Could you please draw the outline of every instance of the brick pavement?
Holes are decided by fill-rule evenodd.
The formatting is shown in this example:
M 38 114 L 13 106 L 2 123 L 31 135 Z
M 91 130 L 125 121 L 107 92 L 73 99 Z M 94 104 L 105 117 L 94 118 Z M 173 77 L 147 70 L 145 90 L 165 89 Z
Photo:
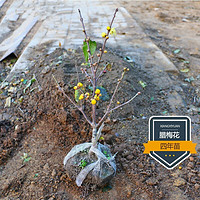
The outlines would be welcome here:
M 153 74 L 152 82 L 157 85 L 163 88 L 167 88 L 172 87 L 174 83 L 167 74 L 167 72 L 178 73 L 177 69 L 162 52 L 145 34 L 142 29 L 123 6 L 119 2 L 121 1 L 114 1 L 92 0 L 74 0 L 76 1 L 64 0 L 57 1 L 51 0 L 19 0 L 17 1 L 12 1 L 5 15 L 1 21 L 0 26 L 1 33 L 0 40 L 0 57 L 6 54 L 5 41 L 8 40 L 7 35 L 11 38 L 7 45 L 12 45 L 15 37 L 15 32 L 19 32 L 22 35 L 30 37 L 30 41 L 26 42 L 25 48 L 21 49 L 20 56 L 18 60 L 12 69 L 6 80 L 10 80 L 14 74 L 24 71 L 29 68 L 34 64 L 31 60 L 32 54 L 37 47 L 44 46 L 48 43 L 48 52 L 51 52 L 58 48 L 59 41 L 64 48 L 76 48 L 82 45 L 83 38 L 82 29 L 79 18 L 78 12 L 78 8 L 81 10 L 87 30 L 91 38 L 94 38 L 96 41 L 101 42 L 101 34 L 109 23 L 113 15 L 115 8 L 119 7 L 119 11 L 113 25 L 116 29 L 118 33 L 116 38 L 111 38 L 106 45 L 113 48 L 124 56 L 129 56 L 135 62 L 140 65 L 142 69 Z M 33 27 L 37 25 L 37 30 L 33 32 L 31 31 L 27 31 L 27 27 L 21 28 L 22 24 L 28 19 L 31 23 L 37 17 L 37 23 L 32 23 Z M 13 31 L 8 27 L 13 23 L 18 24 Z M 181 99 L 178 103 L 182 104 Z M 22 44 L 25 40 L 21 40 Z

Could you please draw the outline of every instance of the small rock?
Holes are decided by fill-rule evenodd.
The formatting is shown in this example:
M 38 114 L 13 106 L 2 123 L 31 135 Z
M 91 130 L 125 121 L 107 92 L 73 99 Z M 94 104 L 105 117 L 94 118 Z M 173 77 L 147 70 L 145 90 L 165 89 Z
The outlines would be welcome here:
M 193 168 L 194 167 L 194 163 L 193 162 L 189 162 L 187 166 L 190 168 Z
M 106 123 L 110 123 L 111 121 L 109 117 L 103 122 Z
M 139 168 L 143 168 L 145 166 L 141 163 L 139 163 L 138 166 Z
M 56 176 L 56 170 L 54 168 L 51 175 L 53 176 L 51 177 L 54 177 Z
M 187 176 L 189 177 L 187 178 L 191 178 L 192 176 L 196 176 L 194 175 L 196 174 L 189 172 Z
M 186 184 L 186 180 L 182 178 L 179 177 L 179 178 L 175 180 L 173 185 L 179 187 L 177 186 L 185 185 Z
M 16 125 L 15 128 L 15 130 L 18 130 L 19 126 L 20 125 Z
M 193 176 L 190 180 L 191 183 L 196 184 L 197 181 L 196 181 L 194 177 Z
M 130 154 L 130 152 L 126 150 L 125 151 L 123 155 L 125 157 L 129 156 Z
M 17 89 L 16 87 L 10 87 L 8 90 L 8 92 L 12 93 L 16 93 Z
M 150 178 L 145 182 L 149 185 L 156 185 L 158 182 L 158 180 L 154 178 Z
M 127 198 L 130 198 L 132 193 L 132 191 L 130 189 L 127 193 Z
M 44 74 L 46 74 L 51 70 L 49 66 L 46 66 L 42 71 L 41 73 Z
M 113 119 L 113 121 L 115 124 L 118 120 L 119 119 Z
M 133 160 L 134 156 L 133 155 L 129 155 L 125 158 L 127 158 L 127 160 Z
M 200 187 L 200 185 L 196 183 L 194 186 L 197 191 Z
M 194 161 L 194 157 L 190 156 L 192 157 L 189 158 L 192 163 Z
M 115 154 L 117 151 L 120 155 L 122 153 L 124 149 L 119 147 L 120 146 L 115 146 L 114 150 Z
M 130 166 L 126 163 L 124 163 L 122 164 L 124 169 L 128 169 L 129 167 Z
M 47 171 L 48 169 L 49 171 L 49 166 L 47 162 L 43 167 L 43 169 Z

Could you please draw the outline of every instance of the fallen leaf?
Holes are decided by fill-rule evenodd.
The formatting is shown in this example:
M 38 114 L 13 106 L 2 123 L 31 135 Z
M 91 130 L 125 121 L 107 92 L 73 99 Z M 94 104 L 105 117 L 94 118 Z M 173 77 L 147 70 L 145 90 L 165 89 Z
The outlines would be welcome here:
M 9 83 L 7 82 L 3 82 L 1 86 L 1 89 L 5 89 L 4 88 L 9 85 Z
M 139 81 L 139 83 L 144 89 L 147 85 L 145 82 L 141 81 Z
M 189 71 L 189 69 L 187 68 L 185 69 L 181 69 L 180 71 L 184 73 L 190 72 Z
M 193 81 L 194 81 L 194 77 L 192 76 L 189 78 L 184 79 L 185 82 L 189 82 L 189 83 Z
M 182 62 L 186 63 L 184 64 L 189 64 L 191 62 L 186 60 Z
M 35 76 L 32 76 L 34 77 L 30 80 L 29 80 L 27 85 L 26 86 L 24 90 L 24 94 L 28 88 L 32 85 L 32 83 L 36 81 Z
M 176 54 L 180 53 L 181 50 L 180 49 L 176 49 L 175 51 L 174 49 L 174 54 Z
M 23 82 L 23 84 L 26 84 L 28 80 L 26 78 Z
M 7 108 L 5 107 L 10 107 L 11 105 L 11 97 L 7 97 L 9 98 L 6 98 L 6 102 L 4 107 Z
M 16 93 L 17 89 L 16 87 L 10 87 L 8 90 L 8 92 L 12 93 Z
M 166 114 L 168 113 L 168 111 L 164 111 L 161 113 Z
M 109 71 L 113 70 L 112 69 L 112 63 L 111 65 L 110 63 L 106 65 L 106 69 Z

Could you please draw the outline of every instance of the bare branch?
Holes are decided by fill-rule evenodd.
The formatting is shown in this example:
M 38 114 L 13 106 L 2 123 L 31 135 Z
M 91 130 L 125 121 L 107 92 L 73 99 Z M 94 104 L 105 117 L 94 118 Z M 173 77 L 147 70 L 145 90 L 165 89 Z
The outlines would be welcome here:
M 92 83 L 93 86 L 93 82 L 87 71 L 87 69 L 82 69 L 82 72 L 85 73 L 86 78 Z
M 104 43 L 103 43 L 101 52 L 98 60 L 97 65 L 95 69 L 96 70 L 97 70 L 99 65 L 101 61 L 102 56 L 104 52 L 106 43 L 108 39 L 106 38 L 105 37 Z M 112 27 L 112 25 L 116 16 L 117 11 L 118 13 L 118 8 L 117 8 L 114 13 L 113 17 L 110 24 L 110 30 L 107 31 L 107 36 L 108 36 Z
M 85 37 L 88 49 L 89 57 L 89 61 L 92 74 L 93 80 L 93 98 L 95 93 L 96 87 L 96 70 L 94 70 L 93 60 L 92 57 L 89 45 L 89 39 L 87 35 L 87 34 L 83 20 L 80 9 L 78 9 L 78 10 L 80 16 L 80 20 L 82 24 L 84 35 L 85 33 Z M 93 127 L 96 126 L 96 105 L 92 105 L 92 121 Z
M 97 81 L 98 81 L 100 77 L 101 77 L 103 73 L 106 68 L 106 65 L 100 73 L 98 77 L 97 76 Z
M 110 100 L 110 102 L 104 115 L 99 122 L 98 125 L 99 126 L 107 115 L 109 113 L 110 107 L 113 101 L 115 95 L 120 84 L 122 79 L 123 79 L 125 72 L 124 70 L 122 73 L 122 75 L 120 79 L 119 79 L 113 94 Z
M 87 44 L 89 56 L 89 61 L 91 69 L 92 74 L 94 75 L 94 70 L 92 57 L 89 45 L 89 39 L 87 35 L 87 34 L 83 20 L 83 19 L 80 9 L 78 9 L 79 14 L 80 16 L 80 20 L 82 25 L 83 31 L 85 35 L 85 40 Z
M 139 92 L 129 100 L 122 104 L 118 106 L 117 106 L 114 108 L 108 111 L 109 113 L 119 108 L 124 106 L 125 105 L 129 103 L 133 100 L 139 95 L 142 93 L 140 92 Z
M 100 124 L 101 126 L 101 124 L 107 115 L 108 114 L 113 111 L 119 108 L 124 106 L 129 103 L 133 100 L 139 95 L 142 93 L 140 92 L 139 92 L 129 100 L 122 104 L 112 109 L 108 110 L 99 122 L 97 126 L 97 128 Z
M 59 90 L 62 91 L 63 95 L 78 109 L 83 115 L 88 123 L 92 126 L 92 123 L 88 118 L 84 112 L 81 107 L 80 107 L 67 95 L 63 89 L 64 88 L 61 88 L 59 84 L 53 74 L 52 76 L 54 79 L 57 85 Z

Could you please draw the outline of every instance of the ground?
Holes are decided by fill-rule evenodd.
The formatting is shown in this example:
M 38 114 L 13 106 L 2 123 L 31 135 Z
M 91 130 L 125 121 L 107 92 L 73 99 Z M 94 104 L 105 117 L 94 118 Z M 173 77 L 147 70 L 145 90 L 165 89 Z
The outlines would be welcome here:
M 0 199 L 7 199 L 137 199 L 190 199 L 199 200 L 200 189 L 199 124 L 200 99 L 199 95 L 199 59 L 200 53 L 198 48 L 199 38 L 199 17 L 197 12 L 200 7 L 199 2 L 185 3 L 181 2 L 139 3 L 123 2 L 129 12 L 137 21 L 151 39 L 178 68 L 179 74 L 169 73 L 170 78 L 176 83 L 176 87 L 184 102 L 185 107 L 179 106 L 178 102 L 174 102 L 175 111 L 168 101 L 169 94 L 173 92 L 171 88 L 162 89 L 162 85 L 153 84 L 154 73 L 147 72 L 138 62 L 128 62 L 124 59 L 123 52 L 119 54 L 114 48 L 110 48 L 104 60 L 113 63 L 111 72 L 106 72 L 102 78 L 102 85 L 111 94 L 123 67 L 129 67 L 130 71 L 126 75 L 117 95 L 115 101 L 124 102 L 141 90 L 142 95 L 138 96 L 135 100 L 121 110 L 111 114 L 107 119 L 103 131 L 104 142 L 110 147 L 113 154 L 118 152 L 116 157 L 117 167 L 117 174 L 106 187 L 95 189 L 86 184 L 79 188 L 75 184 L 75 182 L 67 177 L 63 168 L 63 159 L 73 146 L 77 144 L 90 141 L 91 137 L 91 130 L 81 114 L 72 106 L 58 89 L 52 75 L 53 74 L 64 89 L 68 92 L 73 91 L 73 86 L 77 80 L 75 62 L 80 66 L 84 61 L 81 49 L 71 50 L 65 50 L 61 48 L 50 54 L 44 51 L 41 55 L 42 46 L 38 48 L 32 59 L 36 61 L 32 69 L 17 77 L 7 86 L 1 90 L 0 98 L 2 99 L 0 106 L 2 111 L 0 121 L 1 134 L 0 143 Z M 148 141 L 148 119 L 153 115 L 172 115 L 170 114 L 189 115 L 192 120 L 192 139 L 198 143 L 197 149 L 198 153 L 193 155 L 172 170 L 168 170 L 147 155 L 143 155 L 143 143 Z M 25 85 L 19 79 L 31 80 L 34 75 L 37 80 L 24 92 Z M 7 72 L 5 67 L 14 61 L 10 59 L 1 64 L 3 71 L 0 78 L 4 79 Z M 6 98 L 9 94 L 13 100 L 11 107 L 4 108 Z M 106 102 L 102 102 L 98 107 L 98 114 L 102 116 Z M 17 92 L 7 92 L 11 86 L 17 88 Z M 148 85 L 144 88 L 139 84 L 139 80 L 144 82 Z M 189 69 L 189 72 L 181 72 L 182 69 Z M 178 54 L 173 52 L 179 48 Z M 83 79 L 81 73 L 79 78 Z

